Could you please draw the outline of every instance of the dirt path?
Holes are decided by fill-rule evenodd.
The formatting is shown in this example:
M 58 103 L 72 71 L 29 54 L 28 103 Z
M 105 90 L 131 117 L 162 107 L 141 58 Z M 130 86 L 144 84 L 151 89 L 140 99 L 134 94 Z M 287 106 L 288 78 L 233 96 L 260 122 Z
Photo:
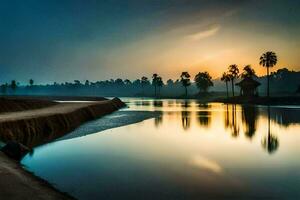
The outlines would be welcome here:
M 98 104 L 104 104 L 108 101 L 103 101 L 99 102 L 79 102 L 73 103 L 75 102 L 60 103 L 56 105 L 44 108 L 37 109 L 24 111 L 13 112 L 5 113 L 1 113 L 0 116 L 0 122 L 9 121 L 13 121 L 31 118 L 34 118 L 56 114 L 61 114 L 71 112 L 78 109 L 91 105 Z

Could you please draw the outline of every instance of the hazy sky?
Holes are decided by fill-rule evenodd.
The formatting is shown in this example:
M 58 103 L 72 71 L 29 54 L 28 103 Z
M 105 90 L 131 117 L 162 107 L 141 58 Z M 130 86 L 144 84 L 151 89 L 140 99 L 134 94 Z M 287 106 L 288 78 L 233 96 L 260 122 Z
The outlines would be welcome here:
M 149 77 L 155 72 L 163 76 L 164 80 L 171 78 L 176 79 L 182 71 L 189 71 L 192 76 L 201 71 L 208 70 L 215 79 L 231 64 L 235 63 L 242 67 L 247 64 L 251 64 L 259 74 L 266 73 L 264 69 L 258 65 L 258 59 L 263 52 L 270 50 L 277 52 L 279 62 L 275 69 L 286 67 L 300 71 L 300 0 L 294 0 L 169 0 L 41 0 L 0 0 L 0 83 L 14 79 L 24 82 L 32 77 L 37 83 L 71 81 L 75 79 L 84 80 L 97 80 L 115 78 L 119 77 L 124 78 L 135 79 L 145 75 Z

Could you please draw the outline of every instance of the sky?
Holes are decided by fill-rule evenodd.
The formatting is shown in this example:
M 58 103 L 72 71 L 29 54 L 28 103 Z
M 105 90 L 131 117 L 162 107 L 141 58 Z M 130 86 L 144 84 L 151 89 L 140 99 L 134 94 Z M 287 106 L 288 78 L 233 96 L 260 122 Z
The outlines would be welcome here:
M 265 74 L 265 69 L 259 65 L 259 58 L 262 53 L 271 50 L 277 53 L 278 63 L 272 70 L 287 67 L 292 70 L 300 70 L 300 1 L 296 0 L 42 0 L 0 0 L 0 83 L 8 82 L 13 79 L 26 83 L 31 77 L 37 83 L 44 83 L 72 81 L 76 79 L 83 81 L 87 79 L 92 81 L 116 78 L 127 78 L 132 80 L 145 76 L 151 77 L 154 72 L 162 76 L 165 81 L 170 78 L 177 79 L 183 71 L 188 71 L 192 76 L 201 71 L 208 71 L 215 78 L 220 77 L 230 64 L 236 64 L 241 68 L 250 63 L 259 76 Z

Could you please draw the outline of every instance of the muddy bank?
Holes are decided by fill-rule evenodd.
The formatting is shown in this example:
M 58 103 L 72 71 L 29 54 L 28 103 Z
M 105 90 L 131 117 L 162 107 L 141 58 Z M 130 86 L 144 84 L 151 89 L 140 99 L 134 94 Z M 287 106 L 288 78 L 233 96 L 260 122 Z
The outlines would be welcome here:
M 125 106 L 125 105 L 119 98 L 113 98 L 115 99 L 96 102 L 66 103 L 57 103 L 49 107 L 39 109 L 20 112 L 8 113 L 4 113 L 0 114 L 0 140 L 5 141 L 17 141 L 29 147 L 34 147 L 51 141 L 60 137 L 73 130 L 84 122 L 95 119 L 99 117 L 117 110 Z
M 29 95 L 31 96 L 21 95 L 16 96 L 12 95 L 5 95 L 7 96 L 3 96 L 3 98 L 14 100 L 22 100 L 20 101 L 26 100 L 45 101 L 99 101 L 108 100 L 107 98 L 94 96 L 64 96 L 58 95 L 48 96 L 34 95 L 36 96 Z
M 0 113 L 9 112 L 25 111 L 26 110 L 38 109 L 55 105 L 58 103 L 51 101 L 45 99 L 43 100 L 33 99 L 27 98 L 29 99 L 11 98 L 5 97 L 0 97 Z
M 6 107 L 4 112 L 0 113 L 0 140 L 4 142 L 13 141 L 23 144 L 31 148 L 49 142 L 62 136 L 89 120 L 95 119 L 125 106 L 125 105 L 118 97 L 111 100 L 105 100 L 94 102 L 60 103 L 56 103 L 46 100 L 44 105 L 41 100 L 22 100 L 20 99 L 10 100 L 5 99 L 2 103 L 0 107 L 5 107 L 4 101 L 11 106 L 16 103 L 17 108 L 11 107 Z M 42 200 L 73 199 L 72 197 L 64 193 L 57 191 L 55 188 L 45 181 L 24 170 L 18 162 L 8 157 L 4 153 L 0 151 L 0 197 L 5 199 L 20 200 L 30 200 L 34 199 Z M 38 105 L 34 105 L 34 102 L 41 103 Z
M 0 183 L 0 199 L 19 200 L 37 200 L 35 199 L 42 200 L 63 200 L 74 199 L 66 194 L 60 192 L 53 188 L 50 184 L 43 180 L 26 171 L 21 167 L 19 163 L 9 158 L 0 151 L 0 174 L 1 178 Z

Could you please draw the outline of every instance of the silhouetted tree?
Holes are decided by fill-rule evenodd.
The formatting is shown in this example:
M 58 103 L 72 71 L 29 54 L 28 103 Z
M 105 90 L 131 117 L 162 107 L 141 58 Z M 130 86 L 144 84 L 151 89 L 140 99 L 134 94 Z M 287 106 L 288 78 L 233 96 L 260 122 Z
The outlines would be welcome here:
M 2 94 L 6 94 L 8 85 L 7 83 L 3 84 L 1 86 L 1 92 Z
M 155 90 L 155 98 L 157 95 L 157 91 L 158 77 L 159 77 L 158 74 L 157 75 L 156 73 L 152 75 L 152 85 L 154 86 Z
M 269 73 L 269 68 L 275 66 L 277 63 L 277 57 L 275 53 L 271 51 L 269 51 L 265 53 L 260 57 L 260 63 L 258 64 L 262 65 L 262 66 L 267 68 L 267 94 L 268 98 L 270 95 L 270 91 L 269 93 L 270 87 L 270 83 L 269 78 L 270 80 Z
M 235 64 L 231 64 L 233 65 L 230 65 L 228 69 L 229 69 L 229 75 L 232 85 L 232 96 L 234 96 L 234 81 L 237 77 L 238 79 L 239 74 L 239 70 L 237 65 Z
M 171 86 L 173 86 L 174 82 L 172 79 L 168 79 L 166 83 L 168 84 L 166 85 L 170 87 Z
M 17 88 L 17 83 L 14 79 L 13 81 L 12 79 L 11 84 L 10 86 L 13 91 L 15 91 Z
M 32 79 L 30 79 L 29 82 L 30 87 L 32 87 L 34 83 L 34 80 Z
M 74 84 L 77 88 L 78 87 L 81 85 L 81 82 L 78 80 L 74 80 Z M 57 83 L 56 84 L 57 86 Z
M 241 75 L 242 78 L 254 78 L 252 77 L 256 76 L 255 70 L 250 66 L 252 65 L 246 65 L 243 69 L 243 71 Z
M 273 153 L 274 152 L 278 149 L 279 145 L 279 140 L 275 135 L 271 134 L 270 119 L 270 106 L 268 106 L 268 133 L 267 137 L 262 140 L 262 145 L 265 150 L 267 150 L 269 154 Z
M 163 85 L 163 82 L 162 77 L 159 76 L 157 79 L 158 95 L 160 95 L 160 92 Z
M 88 80 L 85 81 L 85 86 L 89 86 L 90 85 L 90 81 Z
M 148 78 L 144 76 L 142 76 L 141 81 L 142 91 L 144 96 L 144 87 L 149 84 Z
M 182 72 L 181 77 L 180 75 L 181 80 L 180 80 L 182 84 L 185 89 L 185 96 L 187 99 L 187 87 L 191 85 L 190 78 L 190 76 L 188 72 Z
M 130 85 L 131 83 L 132 82 L 128 79 L 125 79 L 124 82 L 125 85 Z
M 229 73 L 228 75 L 225 71 L 222 75 L 221 80 L 222 81 L 226 83 L 226 89 L 227 99 L 229 97 L 228 84 L 229 80 L 230 82 L 230 78 Z
M 123 86 L 124 84 L 123 80 L 121 78 L 117 78 L 114 82 L 117 86 Z
M 199 91 L 207 92 L 208 88 L 212 86 L 213 86 L 212 78 L 209 74 L 208 72 L 199 72 L 195 77 L 195 79 L 194 79 L 198 88 L 201 90 Z

